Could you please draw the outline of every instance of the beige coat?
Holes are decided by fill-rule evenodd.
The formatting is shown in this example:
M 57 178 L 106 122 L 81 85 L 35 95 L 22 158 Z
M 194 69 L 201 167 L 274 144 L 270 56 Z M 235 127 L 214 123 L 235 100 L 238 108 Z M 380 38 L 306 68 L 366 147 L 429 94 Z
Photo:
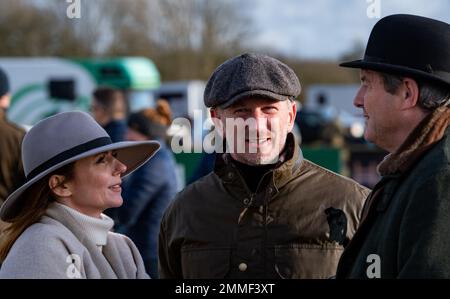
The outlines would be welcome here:
M 87 239 L 83 229 L 63 213 L 51 216 L 44 216 L 39 223 L 34 224 L 24 231 L 14 244 L 0 270 L 0 278 L 39 278 L 46 279 L 59 278 L 63 279 L 70 278 L 126 278 L 130 279 L 141 278 L 149 278 L 145 271 L 142 259 L 134 243 L 126 236 L 110 232 L 107 236 L 107 243 L 101 251 L 95 244 Z

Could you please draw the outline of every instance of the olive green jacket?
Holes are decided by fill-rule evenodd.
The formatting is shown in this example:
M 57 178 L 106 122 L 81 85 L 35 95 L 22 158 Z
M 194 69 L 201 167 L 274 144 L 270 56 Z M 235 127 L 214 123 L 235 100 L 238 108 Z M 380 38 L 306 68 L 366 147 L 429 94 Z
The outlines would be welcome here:
M 160 278 L 328 278 L 335 275 L 337 264 L 345 245 L 352 237 L 358 226 L 363 203 L 369 192 L 366 188 L 349 179 L 336 174 L 303 159 L 300 149 L 290 133 L 287 142 L 286 161 L 277 168 L 265 174 L 255 193 L 250 192 L 238 170 L 228 154 L 217 155 L 215 171 L 187 187 L 177 195 L 176 199 L 166 212 L 162 221 L 159 243 Z

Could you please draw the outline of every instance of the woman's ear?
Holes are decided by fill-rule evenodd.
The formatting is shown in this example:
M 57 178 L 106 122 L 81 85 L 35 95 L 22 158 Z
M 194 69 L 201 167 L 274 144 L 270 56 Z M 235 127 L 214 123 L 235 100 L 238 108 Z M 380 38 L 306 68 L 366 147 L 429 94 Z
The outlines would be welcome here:
M 55 196 L 62 198 L 67 197 L 69 197 L 73 194 L 69 185 L 66 181 L 64 176 L 60 175 L 52 175 L 49 179 L 48 183 L 50 189 Z

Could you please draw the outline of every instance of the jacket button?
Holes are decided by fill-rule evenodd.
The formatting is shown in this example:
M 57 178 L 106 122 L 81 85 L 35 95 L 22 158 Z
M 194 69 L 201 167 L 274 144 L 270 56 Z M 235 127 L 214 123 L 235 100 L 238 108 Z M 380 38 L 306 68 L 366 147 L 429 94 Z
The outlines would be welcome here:
M 250 201 L 249 200 L 248 198 L 245 198 L 243 201 L 244 204 L 247 205 L 248 205 Z
M 233 179 L 234 175 L 233 172 L 229 172 L 228 174 L 228 178 L 231 179 Z
M 245 272 L 246 271 L 248 266 L 247 265 L 246 263 L 240 263 L 238 267 L 241 272 Z

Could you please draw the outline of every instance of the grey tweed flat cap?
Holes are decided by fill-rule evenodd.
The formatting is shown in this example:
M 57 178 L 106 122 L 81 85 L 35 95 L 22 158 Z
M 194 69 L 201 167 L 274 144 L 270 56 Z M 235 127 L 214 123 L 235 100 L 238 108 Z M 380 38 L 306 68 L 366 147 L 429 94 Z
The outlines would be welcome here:
M 209 79 L 204 92 L 204 102 L 207 107 L 218 107 L 226 108 L 238 100 L 247 97 L 260 97 L 271 98 L 277 100 L 295 99 L 301 93 L 301 86 L 298 78 L 294 71 L 285 64 L 274 58 L 260 54 L 246 53 L 230 59 L 226 61 L 217 68 Z

